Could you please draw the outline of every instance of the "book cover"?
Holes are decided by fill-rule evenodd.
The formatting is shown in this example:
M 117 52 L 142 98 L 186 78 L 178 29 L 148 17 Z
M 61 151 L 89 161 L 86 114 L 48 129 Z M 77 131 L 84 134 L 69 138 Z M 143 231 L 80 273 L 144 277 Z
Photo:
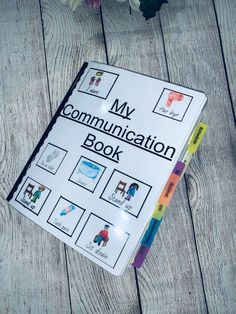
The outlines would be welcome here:
M 12 189 L 7 199 L 11 205 L 27 217 L 70 246 L 114 275 L 122 274 L 141 239 L 159 198 L 176 164 L 184 151 L 206 101 L 204 93 L 119 68 L 95 62 L 89 62 L 84 64 Z

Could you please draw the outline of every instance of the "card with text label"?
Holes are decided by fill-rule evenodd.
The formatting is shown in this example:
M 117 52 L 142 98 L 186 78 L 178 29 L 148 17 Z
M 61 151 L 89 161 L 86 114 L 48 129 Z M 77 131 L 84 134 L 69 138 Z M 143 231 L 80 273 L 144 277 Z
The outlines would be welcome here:
M 76 228 L 84 212 L 84 209 L 83 209 L 74 203 L 62 197 L 60 197 L 53 210 L 48 220 L 46 221 L 56 228 L 60 230 L 66 234 L 70 236 L 72 236 L 72 235 Z
M 199 119 L 206 101 L 204 93 L 119 68 L 95 62 L 88 62 L 83 65 L 77 76 L 8 196 L 8 202 L 24 215 L 79 252 L 114 275 L 121 275 L 132 259 L 140 242 L 160 196 L 176 164 L 185 154 L 189 139 Z M 165 195 L 172 194 L 171 185 Z

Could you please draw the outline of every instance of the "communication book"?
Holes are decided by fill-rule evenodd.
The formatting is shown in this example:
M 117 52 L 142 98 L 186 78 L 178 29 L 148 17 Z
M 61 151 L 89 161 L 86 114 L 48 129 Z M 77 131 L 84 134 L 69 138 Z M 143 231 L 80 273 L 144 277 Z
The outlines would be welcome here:
M 121 275 L 129 262 L 137 267 L 141 265 L 149 249 L 168 203 L 183 172 L 189 157 L 194 151 L 204 131 L 204 125 L 199 126 L 200 116 L 207 99 L 204 93 L 116 67 L 94 62 L 85 62 L 82 67 L 8 196 L 7 200 L 14 208 L 89 259 L 115 275 Z

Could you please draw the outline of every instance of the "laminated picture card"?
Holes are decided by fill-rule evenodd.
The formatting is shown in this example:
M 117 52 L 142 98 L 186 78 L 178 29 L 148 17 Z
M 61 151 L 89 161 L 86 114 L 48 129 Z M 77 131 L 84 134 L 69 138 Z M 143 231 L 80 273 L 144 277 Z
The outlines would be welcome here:
M 204 123 L 199 123 L 202 110 L 206 102 L 206 97 L 203 93 L 119 68 L 95 62 L 89 62 L 84 64 L 20 175 L 7 198 L 10 204 L 27 217 L 70 246 L 94 262 L 113 274 L 118 275 L 122 274 L 127 264 L 131 263 L 139 268 L 148 252 L 157 230 L 161 222 L 164 211 L 167 206 L 192 154 L 197 148 L 206 128 Z

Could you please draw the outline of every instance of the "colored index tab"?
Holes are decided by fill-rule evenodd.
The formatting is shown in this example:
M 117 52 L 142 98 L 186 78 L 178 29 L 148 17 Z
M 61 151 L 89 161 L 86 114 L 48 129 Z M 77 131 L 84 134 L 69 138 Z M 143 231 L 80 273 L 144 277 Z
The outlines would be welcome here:
M 208 125 L 206 123 L 202 122 L 200 122 L 198 126 L 196 128 L 194 132 L 190 143 L 188 149 L 188 151 L 192 153 L 192 154 L 196 152 L 200 144 L 207 129 Z
M 193 155 L 191 152 L 187 151 L 184 156 L 183 161 L 184 165 L 185 163 L 185 167 L 186 169 L 191 160 Z M 183 173 L 182 174 L 183 176 Z
M 177 175 L 173 173 L 170 176 L 160 197 L 159 202 L 167 207 L 170 202 L 171 199 L 173 195 L 179 181 L 180 177 Z
M 133 263 L 132 264 L 133 267 L 140 268 L 142 265 L 147 255 L 150 250 L 151 249 L 141 245 L 136 255 Z
M 158 220 L 160 220 L 164 214 L 165 210 L 166 210 L 166 206 L 165 205 L 158 202 L 153 213 L 152 217 Z
M 185 164 L 183 162 L 179 161 L 176 163 L 176 164 L 174 169 L 172 173 L 177 174 L 175 175 L 181 176 L 182 173 L 185 167 Z
M 145 232 L 144 236 L 141 241 L 141 245 L 146 246 L 144 247 L 149 247 L 151 246 L 157 232 L 161 223 L 161 220 L 157 220 L 153 218 L 152 218 L 149 224 L 148 228 Z
M 180 177 L 183 172 L 185 168 L 185 164 L 183 162 L 179 161 L 178 161 L 175 166 L 173 171 L 161 195 L 160 199 L 156 206 L 152 216 L 156 219 L 159 220 L 161 219 L 171 198 L 173 194 L 171 192 L 171 195 L 169 197 L 167 194 L 168 189 L 172 190 L 173 187 L 174 187 L 173 193 L 175 189 Z M 163 198 L 168 198 L 164 201 L 166 202 L 162 202 Z M 174 182 L 175 187 L 173 186 L 172 185 Z

